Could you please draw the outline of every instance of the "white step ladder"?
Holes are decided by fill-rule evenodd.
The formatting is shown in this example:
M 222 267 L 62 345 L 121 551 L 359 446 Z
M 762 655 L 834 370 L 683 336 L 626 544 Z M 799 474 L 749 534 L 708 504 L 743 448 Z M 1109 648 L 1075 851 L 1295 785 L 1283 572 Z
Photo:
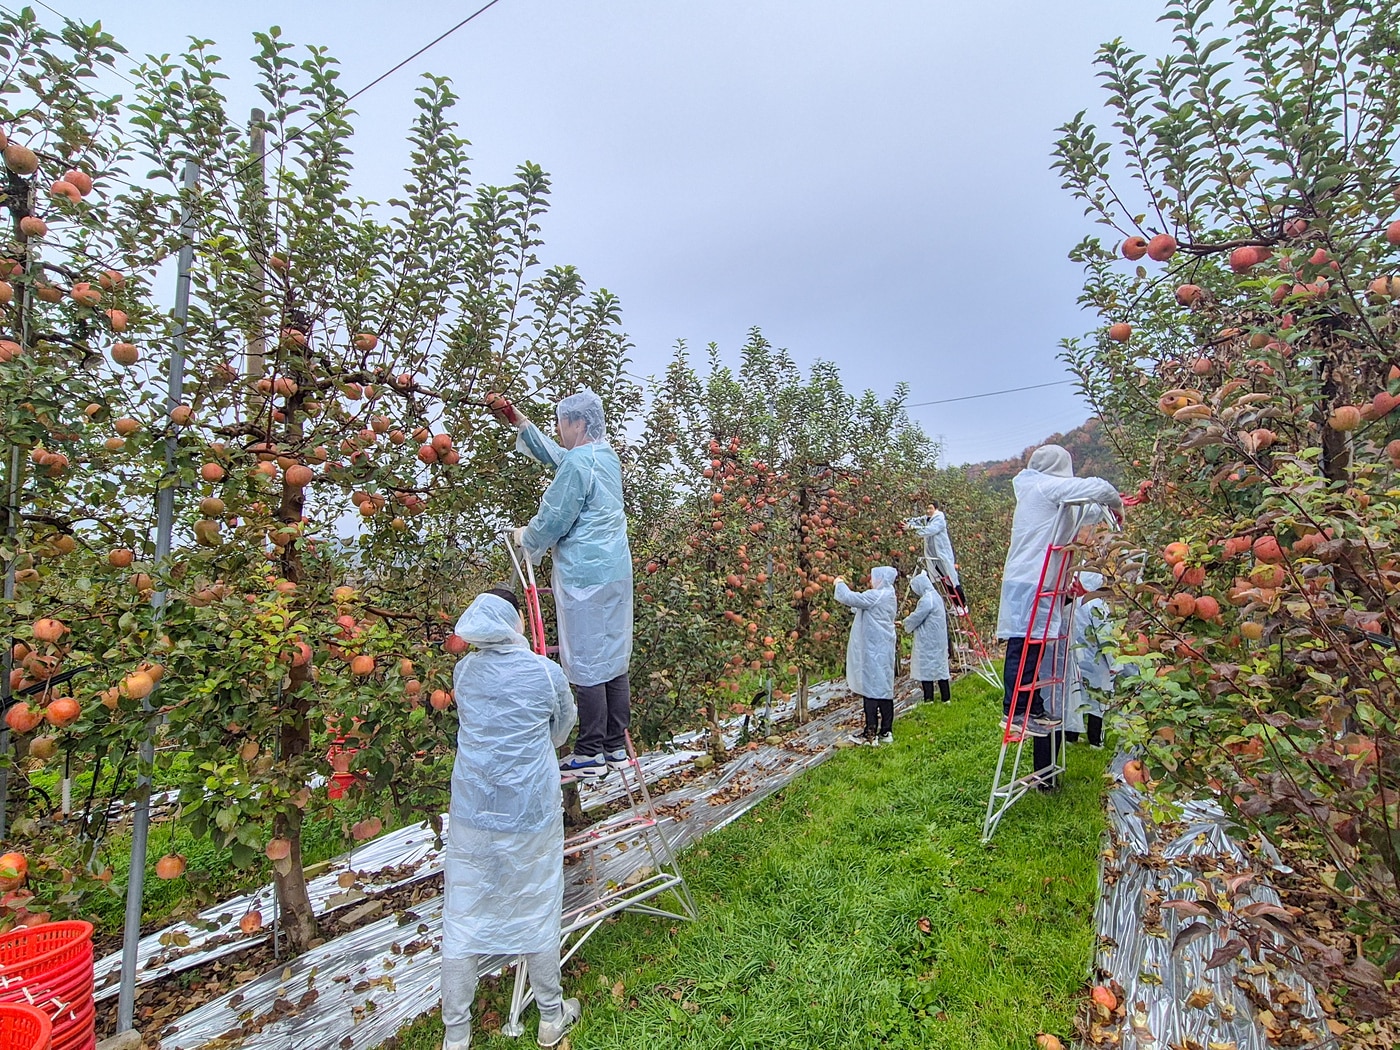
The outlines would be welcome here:
M 625 911 L 679 921 L 693 921 L 698 912 L 664 830 L 670 819 L 658 815 L 629 733 L 624 732 L 628 762 L 614 770 L 621 776 L 627 795 L 625 809 L 565 839 L 563 852 L 566 867 L 584 866 L 583 883 L 589 890 L 581 901 L 565 907 L 561 920 L 561 966 L 569 961 L 609 918 Z M 514 545 L 508 532 L 503 539 L 525 596 L 527 627 L 535 653 L 549 655 L 540 598 L 530 559 Z M 500 1031 L 509 1038 L 523 1036 L 522 1014 L 534 998 L 524 957 L 517 960 L 510 1011 Z M 602 862 L 618 852 L 644 850 L 648 859 L 620 882 L 607 879 Z M 567 785 L 577 781 L 566 774 L 561 781 Z

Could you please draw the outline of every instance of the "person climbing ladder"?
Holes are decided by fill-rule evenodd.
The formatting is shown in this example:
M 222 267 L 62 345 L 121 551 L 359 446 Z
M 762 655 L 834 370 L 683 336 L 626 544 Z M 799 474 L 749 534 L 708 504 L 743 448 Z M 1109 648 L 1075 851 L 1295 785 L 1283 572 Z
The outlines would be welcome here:
M 1115 485 L 1101 478 L 1075 478 L 1071 454 L 1059 445 L 1049 444 L 1035 449 L 1026 466 L 1012 481 L 1016 502 L 1010 542 L 1004 568 L 996 637 L 1006 642 L 1003 712 L 1010 713 L 1017 692 L 1030 692 L 1028 734 L 1043 737 L 1059 720 L 1045 708 L 1042 692 L 1033 686 L 1044 651 L 1044 644 L 1036 639 L 1042 634 L 1055 637 L 1061 612 L 1055 603 L 1036 609 L 1036 591 L 1044 571 L 1047 548 L 1054 542 L 1064 542 L 1070 537 L 1055 537 L 1054 531 L 1062 506 L 1079 501 L 1094 501 L 1121 515 L 1122 503 Z
M 927 507 L 927 515 L 906 520 L 905 524 L 924 540 L 924 561 L 926 571 L 939 574 L 955 605 L 952 611 L 955 615 L 966 615 L 968 603 L 962 585 L 954 551 L 949 533 L 945 514 L 936 500 L 931 500 Z
M 622 492 L 620 459 L 608 443 L 602 401 L 593 391 L 585 389 L 559 402 L 556 412 L 557 444 L 498 393 L 489 394 L 485 404 L 497 419 L 518 429 L 516 448 L 555 472 L 531 523 L 514 531 L 513 539 L 537 565 L 546 551 L 552 551 L 552 585 L 558 621 L 560 662 L 577 698 L 579 729 L 573 752 L 560 761 L 560 772 L 584 779 L 600 778 L 628 761 L 624 735 L 630 724 L 630 662 L 633 640 L 633 575 Z

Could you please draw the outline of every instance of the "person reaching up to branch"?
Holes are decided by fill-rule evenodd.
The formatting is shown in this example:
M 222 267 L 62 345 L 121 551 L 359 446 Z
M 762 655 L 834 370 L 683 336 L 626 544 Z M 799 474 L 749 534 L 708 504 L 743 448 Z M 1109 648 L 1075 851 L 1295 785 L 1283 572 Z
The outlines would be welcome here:
M 893 586 L 898 571 L 889 565 L 873 568 L 870 575 L 871 589 L 863 592 L 852 591 L 840 577 L 834 581 L 834 596 L 837 602 L 855 610 L 847 651 L 846 672 L 848 687 L 863 699 L 865 724 L 862 734 L 850 737 L 854 743 L 872 746 L 892 742 L 896 648 L 895 620 L 897 611 L 897 600 Z
M 926 509 L 926 515 L 908 519 L 904 524 L 924 540 L 924 559 L 926 571 L 937 572 L 944 582 L 946 589 L 955 599 L 953 612 L 957 615 L 967 615 L 967 600 L 963 589 L 945 514 L 937 501 L 930 501 Z
M 579 730 L 573 752 L 559 762 L 561 772 L 580 778 L 597 780 L 628 761 L 625 734 L 630 724 L 630 663 L 633 641 L 633 574 L 623 500 L 620 459 L 608 442 L 602 401 L 587 388 L 559 402 L 556 412 L 557 444 L 498 393 L 489 394 L 486 404 L 496 418 L 518 429 L 516 448 L 555 473 L 530 524 L 515 530 L 513 537 L 535 563 L 552 551 L 552 587 L 558 619 L 560 662 L 578 700 Z

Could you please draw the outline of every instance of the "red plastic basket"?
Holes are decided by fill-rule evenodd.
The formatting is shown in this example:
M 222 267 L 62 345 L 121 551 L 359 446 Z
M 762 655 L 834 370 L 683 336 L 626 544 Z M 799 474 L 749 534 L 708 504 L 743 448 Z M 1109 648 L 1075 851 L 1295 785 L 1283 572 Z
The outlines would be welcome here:
M 93 924 L 78 920 L 46 923 L 32 927 L 17 928 L 0 936 L 0 975 L 25 978 L 45 974 L 77 959 L 85 957 L 91 961 Z
M 0 1050 L 51 1050 L 52 1025 L 48 1017 L 41 1011 L 28 1005 L 0 1003 Z
M 52 1014 L 49 1004 L 55 1000 L 61 1003 L 76 1004 L 91 1000 L 94 988 L 94 973 L 91 952 L 88 951 L 44 973 L 21 978 L 10 974 L 0 975 L 0 1002 L 13 1002 L 39 1006 Z
M 22 1001 L 24 989 L 45 989 L 75 991 L 83 981 L 91 985 L 94 971 L 91 951 L 76 956 L 72 959 L 52 969 L 27 976 L 18 976 L 13 973 L 0 973 L 0 1001 Z
M 61 1043 L 56 1040 L 52 1042 L 50 1050 L 93 1050 L 96 1040 L 94 1027 L 90 1024 L 85 1032 L 76 1032 L 66 1041 Z
M 53 1050 L 67 1050 L 82 1045 L 95 1037 L 95 1005 L 89 996 L 85 1003 L 60 1010 L 56 1018 L 51 1015 Z
M 93 983 L 90 973 L 85 977 L 77 973 L 62 981 L 31 982 L 22 986 L 9 988 L 0 994 L 0 1002 L 12 1002 L 38 1006 L 51 1014 L 50 1003 L 81 1004 L 86 1001 L 91 1001 L 93 996 Z

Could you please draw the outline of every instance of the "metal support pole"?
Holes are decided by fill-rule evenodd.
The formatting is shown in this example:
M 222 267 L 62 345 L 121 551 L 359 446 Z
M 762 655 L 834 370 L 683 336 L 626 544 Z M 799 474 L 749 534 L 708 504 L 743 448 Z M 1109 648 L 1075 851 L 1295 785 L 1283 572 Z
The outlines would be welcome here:
M 5 539 L 13 555 L 7 560 L 2 595 L 7 606 L 12 606 L 15 597 L 18 524 L 20 509 L 21 472 L 23 465 L 23 453 L 19 444 L 11 443 L 8 447 L 8 459 L 6 480 L 6 518 Z M 8 727 L 0 723 L 0 839 L 4 838 L 7 828 L 11 739 Z M 3 659 L 3 677 L 0 681 L 0 710 L 7 708 L 11 699 L 10 674 L 13 663 L 11 640 L 6 638 Z
M 765 737 L 773 735 L 772 717 L 773 701 L 773 666 L 770 661 L 767 669 L 766 680 L 766 706 L 764 719 Z M 766 571 L 768 578 L 766 582 L 766 599 L 769 612 L 772 613 L 774 586 L 773 580 L 774 570 L 774 557 L 770 548 L 766 560 Z M 772 517 L 771 509 L 767 516 L 770 521 Z
M 251 110 L 250 133 L 250 149 L 256 165 L 256 206 L 258 210 L 251 228 L 251 255 L 254 263 L 253 288 L 259 310 L 256 314 L 255 328 L 249 335 L 245 372 L 250 384 L 263 376 L 265 372 L 266 339 L 265 328 L 266 321 L 260 313 L 266 294 L 267 250 L 262 239 L 266 229 L 262 213 L 265 190 L 265 169 L 266 135 L 265 129 L 266 113 L 261 109 L 255 108 Z M 260 404 L 255 391 L 252 400 L 254 418 L 260 413 Z
M 147 731 L 139 753 L 132 843 L 126 901 L 117 1032 L 133 1029 L 136 983 L 137 952 L 140 939 L 145 870 L 150 818 L 151 771 L 154 753 L 151 697 L 143 699 L 143 711 L 147 713 Z M 180 243 L 174 316 L 174 336 L 168 372 L 167 412 L 183 401 L 184 356 L 193 258 L 193 202 L 199 168 L 195 160 L 186 161 L 183 183 L 184 197 L 179 233 Z M 172 431 L 165 440 L 165 472 L 157 493 L 157 533 L 155 562 L 159 572 L 170 554 L 174 512 L 174 497 L 178 479 L 175 467 L 179 441 Z M 151 599 L 157 627 L 162 620 L 167 594 L 163 586 L 154 592 Z
M 3 587 L 3 597 L 7 605 L 12 605 L 15 597 L 17 546 L 20 519 L 24 454 L 19 444 L 13 442 L 8 445 L 6 491 L 5 537 L 12 556 L 7 559 Z M 31 348 L 31 319 L 33 278 L 36 273 L 34 246 L 18 228 L 20 220 L 16 219 L 16 235 L 22 245 L 26 280 L 19 289 L 18 315 L 19 319 L 18 341 L 27 353 Z M 0 839 L 4 838 L 8 825 L 11 737 L 7 726 L 0 725 Z M 12 699 L 9 678 L 13 663 L 12 639 L 6 638 L 4 648 L 3 667 L 4 675 L 0 682 L 0 711 L 4 710 Z M 26 212 L 33 215 L 36 193 L 32 182 L 29 189 Z

